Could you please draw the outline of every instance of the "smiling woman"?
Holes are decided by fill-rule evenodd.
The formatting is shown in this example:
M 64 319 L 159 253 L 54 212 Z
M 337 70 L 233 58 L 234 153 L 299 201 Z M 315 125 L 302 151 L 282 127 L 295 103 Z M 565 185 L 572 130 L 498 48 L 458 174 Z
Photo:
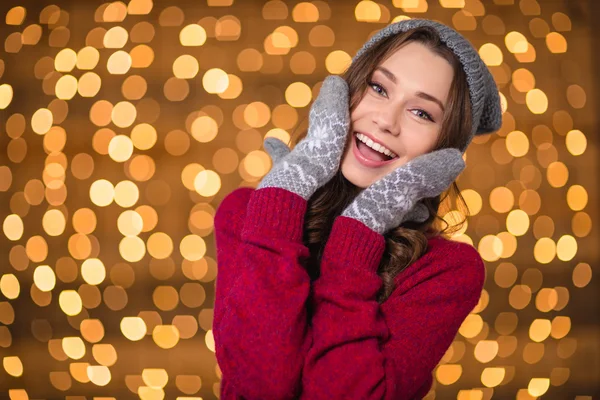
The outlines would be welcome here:
M 463 154 L 474 135 L 496 131 L 501 125 L 501 108 L 496 85 L 476 50 L 457 32 L 435 21 L 413 19 L 392 24 L 378 32 L 360 49 L 344 76 L 327 76 L 310 110 L 308 131 L 297 138 L 291 151 L 280 141 L 269 139 L 264 144 L 274 161 L 273 167 L 255 189 L 238 189 L 224 199 L 214 219 L 220 270 L 216 290 L 214 328 L 216 355 L 223 372 L 223 399 L 245 398 L 276 399 L 339 399 L 354 398 L 376 400 L 421 399 L 432 387 L 432 372 L 450 345 L 463 321 L 478 303 L 486 275 L 483 261 L 473 246 L 448 240 L 450 230 L 438 215 L 440 203 L 449 193 L 461 200 L 455 180 L 464 167 Z

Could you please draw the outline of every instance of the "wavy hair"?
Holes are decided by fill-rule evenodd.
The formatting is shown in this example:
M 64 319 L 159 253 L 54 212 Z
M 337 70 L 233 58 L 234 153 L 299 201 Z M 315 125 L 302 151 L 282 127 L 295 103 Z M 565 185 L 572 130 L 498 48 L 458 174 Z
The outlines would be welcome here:
M 450 147 L 460 148 L 467 142 L 471 129 L 471 108 L 466 76 L 457 57 L 440 39 L 434 28 L 424 26 L 382 39 L 373 45 L 352 63 L 342 76 L 349 86 L 350 102 L 350 112 L 356 107 L 368 89 L 368 82 L 375 68 L 383 62 L 393 53 L 408 42 L 417 41 L 448 61 L 453 66 L 454 75 L 449 94 L 447 110 L 443 118 L 441 132 L 433 150 Z M 443 217 L 450 209 L 457 208 L 466 216 L 468 212 L 468 208 L 455 181 L 445 192 L 435 197 L 420 200 L 429 209 L 429 218 L 421 223 L 407 221 L 383 234 L 387 245 L 377 271 L 384 284 L 377 296 L 378 303 L 383 303 L 391 294 L 395 288 L 395 279 L 405 268 L 425 254 L 428 248 L 428 240 L 436 235 L 449 236 L 463 227 L 465 218 L 450 225 Z M 340 168 L 332 179 L 317 190 L 309 200 L 305 217 L 303 242 L 311 252 L 306 266 L 312 281 L 320 275 L 320 261 L 334 221 L 352 201 L 362 189 L 349 182 L 343 175 Z M 304 129 L 301 134 L 292 138 L 291 143 L 295 145 L 306 136 L 308 130 Z

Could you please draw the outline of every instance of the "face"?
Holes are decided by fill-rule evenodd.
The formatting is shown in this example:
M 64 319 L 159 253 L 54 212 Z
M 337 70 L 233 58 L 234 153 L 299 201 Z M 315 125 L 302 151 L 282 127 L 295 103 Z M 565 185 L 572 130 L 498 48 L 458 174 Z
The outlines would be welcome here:
M 454 73 L 453 68 L 449 62 L 418 42 L 410 42 L 395 52 L 376 68 L 370 77 L 368 88 L 360 102 L 350 113 L 351 127 L 348 138 L 351 142 L 347 146 L 341 162 L 341 171 L 345 178 L 358 187 L 365 188 L 414 158 L 433 150 L 441 131 L 444 113 Z M 359 141 L 358 137 L 371 140 L 385 147 L 384 152 L 389 153 L 384 158 Z

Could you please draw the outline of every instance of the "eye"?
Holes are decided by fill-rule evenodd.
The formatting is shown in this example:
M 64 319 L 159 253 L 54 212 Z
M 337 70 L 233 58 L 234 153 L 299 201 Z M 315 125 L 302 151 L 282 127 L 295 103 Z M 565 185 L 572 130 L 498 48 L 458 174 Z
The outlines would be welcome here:
M 386 93 L 385 89 L 383 86 L 376 82 L 369 81 L 368 84 L 374 91 L 381 95 L 383 95 L 387 96 Z
M 425 111 L 421 109 L 412 110 L 412 111 L 416 111 L 421 113 L 422 117 L 421 115 L 420 118 L 427 119 L 431 121 L 432 122 L 434 122 L 433 118 L 430 115 L 430 114 Z

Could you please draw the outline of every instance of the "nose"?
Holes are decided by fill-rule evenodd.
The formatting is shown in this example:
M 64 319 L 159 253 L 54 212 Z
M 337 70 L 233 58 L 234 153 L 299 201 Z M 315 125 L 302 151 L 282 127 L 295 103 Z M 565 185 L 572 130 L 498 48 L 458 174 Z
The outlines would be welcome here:
M 374 113 L 373 121 L 378 127 L 382 132 L 394 135 L 398 135 L 399 131 L 399 125 L 398 120 L 400 116 L 397 107 L 390 107 L 382 106 L 378 111 Z

